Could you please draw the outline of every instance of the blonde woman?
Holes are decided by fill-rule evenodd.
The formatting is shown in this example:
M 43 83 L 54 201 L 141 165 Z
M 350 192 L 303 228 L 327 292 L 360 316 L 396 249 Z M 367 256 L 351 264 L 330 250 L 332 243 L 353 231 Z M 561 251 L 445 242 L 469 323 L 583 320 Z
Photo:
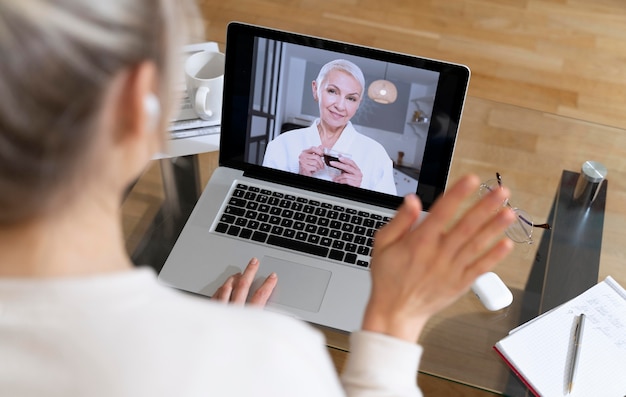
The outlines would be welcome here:
M 0 0 L 0 394 L 8 396 L 261 396 L 421 395 L 415 381 L 421 349 L 416 343 L 426 320 L 465 292 L 477 276 L 493 267 L 512 247 L 501 235 L 513 218 L 507 210 L 496 212 L 507 191 L 498 190 L 476 204 L 452 226 L 448 227 L 460 203 L 479 186 L 475 177 L 462 178 L 432 209 L 430 216 L 415 228 L 421 205 L 415 196 L 409 196 L 395 218 L 377 236 L 372 268 L 373 289 L 363 322 L 363 330 L 352 335 L 351 355 L 341 379 L 337 377 L 320 333 L 299 321 L 242 304 L 258 263 L 253 259 L 245 273 L 231 279 L 221 290 L 218 298 L 241 305 L 224 305 L 217 301 L 190 297 L 160 285 L 150 268 L 134 267 L 124 248 L 119 205 L 129 184 L 137 178 L 164 141 L 164 127 L 172 108 L 173 67 L 180 41 L 180 27 L 187 25 L 180 14 L 187 3 L 182 0 Z M 271 277 L 252 300 L 262 306 L 277 280 Z
M 393 172 L 393 163 L 383 146 L 373 139 L 358 132 L 350 121 L 357 111 L 362 101 L 365 90 L 365 79 L 361 70 L 355 63 L 342 59 L 336 59 L 325 64 L 320 70 L 317 77 L 312 83 L 312 96 L 318 104 L 320 116 L 308 127 L 285 132 L 269 142 L 264 156 L 263 165 L 269 167 L 376 191 L 393 195 L 397 194 Z M 338 171 L 330 173 L 326 171 L 324 156 L 325 150 L 331 150 L 349 155 L 337 155 L 336 160 L 328 161 L 327 165 Z

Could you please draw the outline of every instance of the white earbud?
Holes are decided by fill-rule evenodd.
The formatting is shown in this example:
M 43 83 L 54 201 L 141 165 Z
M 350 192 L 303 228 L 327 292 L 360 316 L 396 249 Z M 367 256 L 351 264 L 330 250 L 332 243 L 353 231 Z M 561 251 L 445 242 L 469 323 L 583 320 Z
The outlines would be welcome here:
M 161 108 L 159 100 L 154 93 L 149 93 L 144 98 L 144 110 L 148 118 L 148 131 L 155 131 L 161 114 Z

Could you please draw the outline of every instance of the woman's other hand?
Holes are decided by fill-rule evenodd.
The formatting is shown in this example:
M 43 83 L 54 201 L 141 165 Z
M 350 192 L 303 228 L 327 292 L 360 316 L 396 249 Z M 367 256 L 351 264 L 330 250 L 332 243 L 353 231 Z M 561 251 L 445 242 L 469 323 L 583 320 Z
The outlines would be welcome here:
M 257 258 L 252 258 L 243 273 L 238 273 L 231 276 L 225 282 L 215 293 L 212 298 L 225 303 L 229 303 L 242 306 L 247 302 L 248 304 L 261 307 L 265 306 L 278 281 L 275 273 L 270 274 L 264 281 L 262 285 L 253 293 L 249 300 L 247 300 L 253 282 L 259 267 L 259 262 Z
M 357 165 L 351 158 L 343 156 L 339 156 L 339 161 L 331 161 L 330 165 L 340 170 L 341 170 L 341 174 L 332 179 L 334 182 L 346 184 L 351 186 L 360 187 L 362 182 L 362 173 L 360 169 Z
M 420 224 L 416 225 L 422 209 L 419 199 L 414 195 L 407 196 L 395 217 L 376 233 L 371 264 L 372 292 L 364 316 L 363 329 L 389 335 L 413 342 L 416 342 L 425 324 L 431 316 L 451 304 L 467 291 L 478 276 L 490 270 L 512 250 L 512 242 L 503 235 L 503 231 L 514 221 L 514 213 L 501 206 L 508 193 L 506 189 L 497 189 L 473 205 L 458 218 L 457 213 L 462 203 L 474 193 L 480 184 L 476 176 L 466 176 L 453 185 L 433 206 L 429 214 Z
M 321 146 L 314 146 L 307 149 L 303 150 L 299 156 L 299 174 L 307 176 L 311 176 L 323 168 L 324 168 L 323 155 L 323 150 Z

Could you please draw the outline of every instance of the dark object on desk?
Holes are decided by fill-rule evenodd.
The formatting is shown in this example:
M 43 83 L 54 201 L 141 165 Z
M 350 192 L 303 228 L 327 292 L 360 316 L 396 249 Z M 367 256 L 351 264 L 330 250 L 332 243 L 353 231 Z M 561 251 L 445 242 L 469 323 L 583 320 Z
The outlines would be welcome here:
M 575 297 L 598 282 L 600 259 L 608 180 L 604 181 L 599 187 L 595 200 L 588 206 L 574 200 L 574 192 L 580 173 L 565 170 L 562 175 L 548 219 L 553 230 L 544 233 L 538 247 L 533 265 L 524 292 L 519 324 L 523 323 Z M 505 391 L 505 395 L 520 396 L 529 394 L 526 388 L 512 373 Z
M 138 266 L 149 265 L 158 273 L 163 266 L 182 229 L 189 217 L 201 192 L 198 159 L 196 155 L 191 155 L 158 160 L 162 162 L 172 162 L 171 170 L 174 174 L 171 179 L 175 186 L 164 186 L 165 192 L 165 200 L 134 252 L 131 253 L 131 258 L 134 264 Z M 176 211 L 171 210 L 172 205 L 176 207 Z
M 575 202 L 585 206 L 591 205 L 595 200 L 600 190 L 602 184 L 607 175 L 607 170 L 605 166 L 598 162 L 592 161 L 586 161 L 582 166 L 574 191 L 573 196 Z

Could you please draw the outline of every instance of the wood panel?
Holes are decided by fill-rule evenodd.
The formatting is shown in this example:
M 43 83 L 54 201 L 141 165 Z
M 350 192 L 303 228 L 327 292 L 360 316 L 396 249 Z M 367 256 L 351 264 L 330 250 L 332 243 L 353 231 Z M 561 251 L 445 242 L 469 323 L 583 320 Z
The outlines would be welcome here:
M 200 0 L 208 38 L 224 45 L 227 22 L 236 20 L 397 51 L 467 64 L 473 70 L 469 95 L 614 126 L 626 128 L 626 2 L 619 0 L 417 0 L 344 0 L 340 1 L 330 0 Z

